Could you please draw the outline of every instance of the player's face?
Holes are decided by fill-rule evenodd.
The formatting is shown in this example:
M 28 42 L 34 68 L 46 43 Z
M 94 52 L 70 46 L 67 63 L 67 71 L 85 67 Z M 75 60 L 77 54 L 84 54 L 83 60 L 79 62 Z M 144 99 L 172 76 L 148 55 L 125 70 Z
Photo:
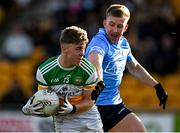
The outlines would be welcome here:
M 67 50 L 67 60 L 69 63 L 69 65 L 74 66 L 78 66 L 85 52 L 86 45 L 84 44 L 70 44 Z
M 127 19 L 118 17 L 108 16 L 103 22 L 103 24 L 106 30 L 106 32 L 111 42 L 117 44 L 120 38 L 127 29 L 128 27 L 127 23 Z

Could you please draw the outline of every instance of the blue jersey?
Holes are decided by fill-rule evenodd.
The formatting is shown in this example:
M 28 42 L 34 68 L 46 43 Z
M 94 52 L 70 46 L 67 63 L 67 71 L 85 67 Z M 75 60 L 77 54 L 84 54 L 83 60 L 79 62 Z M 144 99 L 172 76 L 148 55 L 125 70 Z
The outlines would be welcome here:
M 86 50 L 86 52 L 85 57 L 88 58 L 88 56 L 91 52 L 95 52 L 103 56 L 103 62 L 102 66 L 103 70 L 103 80 L 106 86 L 99 96 L 96 102 L 96 105 L 107 105 L 118 104 L 122 102 L 119 91 L 119 86 L 121 82 L 123 74 L 126 64 L 126 62 L 133 60 L 134 57 L 133 56 L 128 42 L 125 37 L 122 36 L 119 41 L 118 44 L 114 44 L 110 42 L 105 31 L 105 29 L 101 28 L 100 28 L 98 33 L 93 37 Z

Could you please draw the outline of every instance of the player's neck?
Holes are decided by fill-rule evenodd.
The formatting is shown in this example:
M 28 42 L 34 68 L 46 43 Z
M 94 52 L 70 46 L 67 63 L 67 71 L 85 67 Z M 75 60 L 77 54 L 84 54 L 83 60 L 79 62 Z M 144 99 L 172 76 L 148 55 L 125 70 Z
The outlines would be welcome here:
M 75 66 L 70 64 L 72 63 L 68 61 L 70 60 L 68 60 L 66 55 L 60 55 L 59 59 L 59 63 L 62 67 L 67 68 L 73 68 Z

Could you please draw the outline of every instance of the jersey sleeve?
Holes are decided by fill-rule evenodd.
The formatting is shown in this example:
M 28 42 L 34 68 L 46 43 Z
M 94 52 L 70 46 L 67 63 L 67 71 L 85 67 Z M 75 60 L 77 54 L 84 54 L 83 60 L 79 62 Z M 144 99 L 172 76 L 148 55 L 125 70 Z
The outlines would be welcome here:
M 134 58 L 134 57 L 131 52 L 131 49 L 127 56 L 127 62 L 129 62 L 133 60 Z
M 93 90 L 95 86 L 98 79 L 96 68 L 86 59 L 84 57 L 83 61 L 84 60 L 85 63 L 86 61 L 86 70 L 84 69 L 87 73 L 86 75 L 88 75 L 85 82 L 85 85 L 83 86 L 84 90 Z
M 87 79 L 86 84 L 92 84 L 96 82 L 98 77 L 97 76 L 97 72 L 95 70 L 94 73 Z
M 93 90 L 95 88 L 97 80 L 98 79 L 96 71 L 87 79 L 86 84 L 84 87 L 84 90 Z
M 38 67 L 36 74 L 36 78 L 37 82 L 40 86 L 47 86 L 47 84 L 42 74 L 39 69 Z
M 125 42 L 124 40 L 126 46 L 129 50 L 128 54 L 127 55 L 127 62 L 129 62 L 133 60 L 134 58 L 133 53 L 132 55 L 131 49 L 129 43 L 126 38 L 124 38 Z
M 106 46 L 104 41 L 99 38 L 95 37 L 96 38 L 93 38 L 91 42 L 89 44 L 86 50 L 86 52 L 85 57 L 88 58 L 89 54 L 92 52 L 100 54 L 103 58 L 104 57 L 106 52 L 105 53 L 106 49 Z

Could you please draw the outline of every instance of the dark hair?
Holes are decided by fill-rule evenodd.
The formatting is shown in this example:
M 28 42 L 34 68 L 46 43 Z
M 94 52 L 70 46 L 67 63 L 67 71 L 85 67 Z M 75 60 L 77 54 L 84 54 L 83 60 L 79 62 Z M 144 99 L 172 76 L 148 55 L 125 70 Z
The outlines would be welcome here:
M 106 11 L 106 19 L 108 16 L 121 17 L 127 17 L 129 19 L 130 18 L 130 14 L 129 10 L 126 6 L 119 4 L 113 4 L 109 6 Z
M 75 26 L 69 26 L 71 27 L 66 27 L 61 33 L 60 39 L 58 40 L 60 40 L 60 44 L 75 43 L 79 44 L 80 43 L 87 44 L 88 42 L 87 32 L 79 27 Z

